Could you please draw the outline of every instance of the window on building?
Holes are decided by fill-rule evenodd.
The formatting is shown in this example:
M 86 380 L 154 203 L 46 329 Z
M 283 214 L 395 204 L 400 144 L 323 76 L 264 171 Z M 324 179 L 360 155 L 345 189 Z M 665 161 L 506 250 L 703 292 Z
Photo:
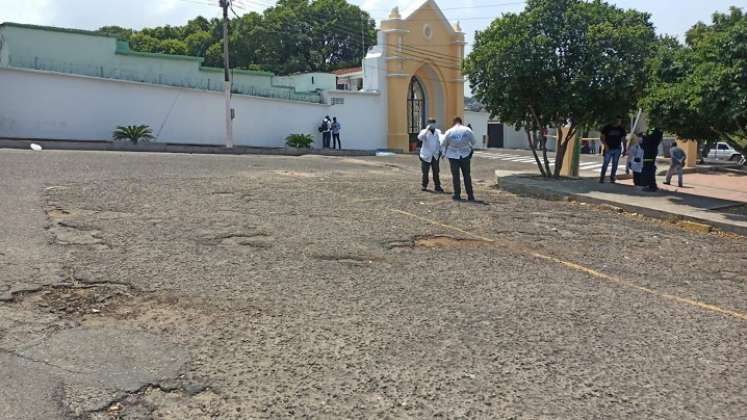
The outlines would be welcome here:
M 344 98 L 340 98 L 334 97 L 332 99 L 332 105 L 344 105 L 345 101 Z

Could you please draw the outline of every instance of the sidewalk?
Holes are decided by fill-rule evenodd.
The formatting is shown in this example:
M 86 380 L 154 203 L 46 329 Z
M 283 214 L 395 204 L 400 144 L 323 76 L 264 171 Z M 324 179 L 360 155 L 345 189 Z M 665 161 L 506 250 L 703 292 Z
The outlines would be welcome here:
M 664 177 L 658 177 L 659 187 L 667 191 L 726 200 L 747 203 L 747 175 L 742 175 L 737 173 L 723 172 L 707 172 L 705 173 L 695 173 L 685 174 L 684 179 L 684 188 L 677 187 L 677 176 L 673 177 L 671 186 L 663 185 Z M 633 186 L 632 180 L 621 181 L 622 184 Z
M 124 152 L 169 153 L 199 154 L 240 155 L 269 155 L 292 156 L 316 155 L 354 157 L 374 156 L 377 151 L 348 149 L 342 150 L 318 149 L 300 149 L 284 147 L 261 147 L 237 145 L 229 149 L 222 145 L 198 144 L 164 143 L 153 142 L 134 145 L 128 142 L 116 142 L 104 140 L 92 141 L 41 139 L 32 139 L 4 138 L 0 137 L 0 148 L 19 149 L 29 149 L 31 144 L 38 144 L 45 150 L 107 151 Z
M 597 180 L 581 179 L 545 180 L 533 174 L 496 170 L 497 184 L 501 189 L 515 193 L 549 199 L 566 199 L 570 197 L 578 201 L 593 204 L 605 204 L 657 218 L 668 219 L 674 217 L 707 225 L 726 231 L 747 235 L 747 208 L 744 201 L 737 200 L 742 195 L 728 191 L 721 191 L 723 197 L 733 197 L 729 199 L 692 194 L 666 190 L 655 193 L 642 192 L 631 185 L 619 184 L 600 184 Z M 719 189 L 706 184 L 695 186 L 691 190 L 705 194 Z M 709 174 L 692 174 L 685 177 L 695 183 L 697 175 L 709 176 Z M 745 184 L 743 177 L 732 182 Z M 708 183 L 707 179 L 697 179 L 697 183 Z

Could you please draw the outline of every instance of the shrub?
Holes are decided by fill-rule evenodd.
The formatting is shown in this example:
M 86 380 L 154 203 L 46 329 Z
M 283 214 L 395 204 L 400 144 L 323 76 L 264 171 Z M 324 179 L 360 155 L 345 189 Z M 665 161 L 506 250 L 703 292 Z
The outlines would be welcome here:
M 314 141 L 312 136 L 308 134 L 291 134 L 286 138 L 286 142 L 287 146 L 297 148 L 310 148 Z
M 147 125 L 132 125 L 128 126 L 118 126 L 113 132 L 112 136 L 115 141 L 123 141 L 128 140 L 135 144 L 141 141 L 145 141 L 146 142 L 154 139 L 151 128 Z

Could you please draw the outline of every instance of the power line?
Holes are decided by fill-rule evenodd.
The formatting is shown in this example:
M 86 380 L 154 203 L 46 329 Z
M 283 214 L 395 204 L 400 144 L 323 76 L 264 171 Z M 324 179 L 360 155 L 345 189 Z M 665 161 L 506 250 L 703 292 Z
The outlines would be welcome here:
M 473 5 L 469 6 L 449 7 L 440 8 L 441 11 L 448 10 L 453 10 L 476 9 L 484 8 L 501 7 L 508 6 L 525 4 L 527 1 L 512 1 L 514 2 L 498 3 L 491 4 Z M 380 9 L 371 9 L 368 11 L 380 11 L 387 12 L 391 9 L 378 8 Z

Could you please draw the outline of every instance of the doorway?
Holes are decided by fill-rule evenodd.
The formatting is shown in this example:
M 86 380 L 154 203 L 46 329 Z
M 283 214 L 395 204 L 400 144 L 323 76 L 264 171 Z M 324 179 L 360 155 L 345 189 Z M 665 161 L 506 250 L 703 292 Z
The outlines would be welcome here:
M 504 135 L 503 124 L 499 123 L 488 123 L 488 143 L 487 147 L 492 148 L 504 148 Z
M 408 90 L 407 108 L 408 120 L 409 150 L 413 151 L 419 146 L 417 137 L 421 130 L 425 128 L 426 124 L 426 104 L 425 91 L 419 80 L 414 76 L 410 82 Z

